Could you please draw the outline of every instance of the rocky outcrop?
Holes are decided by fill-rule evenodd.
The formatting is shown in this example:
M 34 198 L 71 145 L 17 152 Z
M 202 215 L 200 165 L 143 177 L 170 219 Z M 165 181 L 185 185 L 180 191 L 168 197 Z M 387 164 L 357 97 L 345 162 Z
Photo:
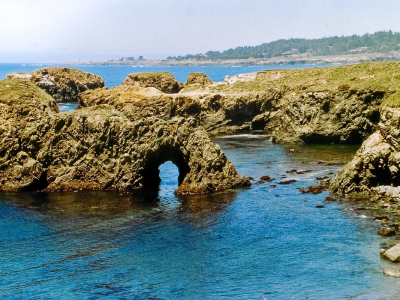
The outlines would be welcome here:
M 2 126 L 0 136 L 0 191 L 40 190 L 53 191 L 91 190 L 110 190 L 129 191 L 158 184 L 160 180 L 158 166 L 167 161 L 171 161 L 176 164 L 179 170 L 179 185 L 176 194 L 200 194 L 251 185 L 245 177 L 239 175 L 218 146 L 212 143 L 204 129 L 196 126 L 194 119 L 175 118 L 167 122 L 157 117 L 149 117 L 133 121 L 128 119 L 125 114 L 108 105 L 97 105 L 60 114 L 54 99 L 28 81 L 5 80 L 0 82 L 0 117 Z
M 40 140 L 37 128 L 47 128 L 51 118 L 59 112 L 57 105 L 53 98 L 28 80 L 0 80 L 0 189 L 9 191 L 29 189 L 31 186 L 40 185 L 42 179 L 43 169 L 41 164 L 29 154 L 33 152 L 37 154 L 40 148 Z
M 400 109 L 396 108 L 384 107 L 381 112 L 381 119 L 378 125 L 378 130 L 367 139 L 362 145 L 351 162 L 348 163 L 335 177 L 331 182 L 330 190 L 335 193 L 342 195 L 348 195 L 361 193 L 368 196 L 374 196 L 371 201 L 377 201 L 377 199 L 386 199 L 393 206 L 393 203 L 398 203 L 400 199 L 400 125 Z M 390 206 L 388 203 L 384 205 Z
M 112 105 L 125 112 L 133 118 L 156 115 L 167 120 L 175 116 L 188 117 L 193 117 L 209 132 L 236 132 L 254 130 L 264 130 L 272 134 L 274 142 L 299 144 L 304 143 L 360 143 L 368 137 L 375 129 L 379 119 L 379 107 L 386 92 L 365 90 L 359 91 L 343 91 L 312 93 L 296 92 L 285 95 L 284 91 L 277 89 L 269 89 L 262 92 L 248 92 L 236 94 L 228 94 L 197 92 L 188 92 L 175 95 L 156 94 L 147 90 L 131 89 L 122 86 L 106 90 L 98 90 L 90 91 L 80 94 L 82 106 L 89 106 L 101 103 L 106 103 Z
M 197 73 L 190 73 L 187 80 L 187 85 L 196 84 L 207 85 L 212 84 L 212 82 L 205 74 L 200 72 L 195 72 Z
M 400 149 L 399 145 L 400 131 L 400 110 L 395 108 L 385 107 L 381 113 L 381 119 L 378 125 L 377 131 L 370 136 L 362 145 L 351 162 L 348 163 L 335 177 L 331 182 L 330 189 L 332 192 L 343 195 L 351 193 L 356 193 L 375 194 L 390 197 L 400 197 L 399 191 L 400 181 Z
M 61 68 L 51 67 L 53 68 L 48 68 L 36 70 L 32 73 L 31 81 L 44 90 L 56 100 L 56 102 L 79 102 L 78 95 L 81 92 L 98 88 L 104 87 L 104 81 L 100 76 L 70 68 Z
M 126 79 L 122 83 L 122 85 L 140 87 L 146 88 L 153 87 L 165 93 L 169 94 L 178 93 L 181 88 L 179 84 L 171 73 L 167 72 L 151 72 L 147 73 L 132 73 L 128 75 Z
M 265 92 L 234 94 L 187 93 L 172 95 L 163 94 L 153 90 L 134 87 L 120 86 L 109 89 L 99 89 L 85 92 L 80 94 L 81 105 L 87 107 L 99 104 L 108 104 L 113 106 L 124 113 L 132 120 L 154 116 L 167 120 L 175 117 L 194 118 L 197 125 L 203 127 L 210 132 L 228 132 L 249 131 L 254 116 L 273 107 L 276 102 L 281 96 L 277 91 L 273 90 Z
M 255 117 L 252 122 L 252 129 L 263 129 L 272 133 L 274 142 L 284 144 L 292 143 L 299 144 L 326 143 L 349 144 L 354 144 L 361 143 L 374 131 L 379 120 L 379 108 L 387 92 L 380 90 L 367 90 L 338 90 L 319 92 L 306 92 L 300 91 L 288 93 L 281 99 L 273 109 Z

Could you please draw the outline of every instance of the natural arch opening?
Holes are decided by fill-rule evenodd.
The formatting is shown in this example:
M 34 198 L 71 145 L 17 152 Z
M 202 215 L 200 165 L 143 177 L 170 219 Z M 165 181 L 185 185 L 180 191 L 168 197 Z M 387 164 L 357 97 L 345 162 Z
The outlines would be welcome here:
M 163 197 L 164 196 L 168 196 L 172 195 L 179 185 L 179 179 L 178 181 L 179 174 L 179 170 L 177 166 L 170 161 L 168 161 L 160 165 L 159 170 L 160 171 L 159 176 L 161 180 L 160 184 L 159 185 L 159 196 Z
M 155 188 L 159 187 L 162 179 L 160 176 L 160 166 L 163 173 L 162 175 L 165 179 L 165 176 L 170 176 L 177 177 L 177 183 L 176 188 L 182 183 L 186 175 L 189 173 L 190 169 L 181 152 L 173 147 L 161 147 L 158 151 L 148 154 L 145 165 L 141 173 L 142 177 L 141 183 L 144 188 Z M 174 167 L 170 165 L 172 164 L 178 169 L 174 171 L 170 170 L 175 168 Z M 173 179 L 174 178 L 168 178 L 168 185 Z

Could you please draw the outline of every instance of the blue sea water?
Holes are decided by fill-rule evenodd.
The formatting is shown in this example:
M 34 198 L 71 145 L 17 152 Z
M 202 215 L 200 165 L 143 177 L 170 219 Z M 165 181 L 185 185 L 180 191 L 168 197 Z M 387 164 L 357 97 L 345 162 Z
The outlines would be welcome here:
M 177 187 L 178 170 L 170 161 L 160 166 L 162 180 L 158 189 L 139 192 L 132 195 L 122 195 L 112 192 L 24 193 L 0 193 L 0 299 L 269 299 L 400 299 L 398 279 L 384 277 L 382 269 L 392 264 L 378 258 L 381 246 L 399 242 L 397 237 L 385 238 L 375 234 L 382 224 L 374 220 L 374 213 L 356 209 L 358 205 L 338 199 L 335 203 L 323 203 L 329 192 L 316 195 L 301 194 L 297 188 L 310 186 L 316 183 L 316 177 L 325 176 L 328 171 L 337 172 L 341 165 L 327 166 L 317 162 L 343 163 L 350 160 L 358 147 L 333 145 L 285 146 L 272 144 L 264 133 L 218 136 L 214 138 L 240 173 L 255 179 L 251 188 L 227 191 L 209 195 L 177 197 L 172 193 Z M 271 183 L 256 184 L 256 180 L 265 175 L 275 178 Z M 285 173 L 292 169 L 313 171 L 302 175 Z M 295 178 L 295 183 L 284 185 L 278 182 Z M 65 104 L 62 110 L 68 110 L 75 107 Z M 289 155 L 289 148 L 294 148 L 298 151 Z M 103 73 L 112 74 L 112 69 Z
M 155 67 L 125 66 L 104 66 L 100 65 L 96 66 L 89 66 L 78 65 L 64 66 L 63 67 L 75 68 L 87 72 L 102 76 L 105 82 L 105 85 L 110 88 L 121 84 L 130 73 L 145 72 L 171 72 L 179 82 L 186 82 L 188 75 L 192 72 L 204 72 L 212 81 L 223 81 L 226 75 L 232 76 L 238 74 L 254 72 L 270 69 L 295 68 L 305 68 L 323 66 L 327 65 L 302 65 L 294 66 L 290 65 L 268 66 L 248 66 L 244 67 L 228 66 L 184 67 Z M 37 69 L 54 66 L 60 67 L 60 65 L 38 64 L 0 64 L 0 79 L 5 79 L 8 73 L 17 72 L 31 72 Z

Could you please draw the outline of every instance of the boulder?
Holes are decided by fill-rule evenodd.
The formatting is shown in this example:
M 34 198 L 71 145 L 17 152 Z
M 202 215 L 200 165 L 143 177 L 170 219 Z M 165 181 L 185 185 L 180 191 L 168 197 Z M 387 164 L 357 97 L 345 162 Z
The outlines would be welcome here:
M 194 126 L 193 119 L 176 118 L 167 122 L 155 117 L 144 118 L 134 121 L 129 120 L 125 114 L 108 105 L 97 105 L 60 114 L 54 99 L 28 81 L 12 80 L 0 81 L 0 123 L 3 124 L 0 135 L 0 191 L 44 190 L 50 191 L 97 190 L 115 190 L 127 192 L 149 186 L 157 185 L 160 181 L 158 166 L 167 161 L 171 161 L 179 168 L 179 185 L 176 194 L 203 194 L 233 188 L 249 186 L 250 181 L 237 173 L 233 165 L 226 157 L 219 146 L 213 144 L 203 128 Z
M 100 76 L 74 69 L 51 67 L 37 70 L 32 73 L 31 81 L 44 90 L 56 100 L 56 102 L 79 102 L 78 94 L 85 91 L 104 87 L 104 81 Z
M 400 242 L 389 249 L 385 251 L 381 254 L 381 257 L 389 260 L 393 262 L 399 262 L 400 260 Z
M 197 73 L 190 73 L 187 80 L 187 85 L 193 84 L 197 84 L 206 85 L 212 84 L 212 82 L 205 74 L 200 72 L 195 72 Z
M 145 72 L 143 73 L 132 73 L 128 75 L 126 79 L 122 83 L 122 85 L 141 87 L 145 88 L 152 87 L 156 88 L 164 93 L 171 94 L 180 92 L 180 86 L 173 75 L 168 72 Z
M 390 277 L 394 277 L 396 278 L 400 277 L 400 270 L 389 268 L 384 268 L 383 270 L 383 274 Z

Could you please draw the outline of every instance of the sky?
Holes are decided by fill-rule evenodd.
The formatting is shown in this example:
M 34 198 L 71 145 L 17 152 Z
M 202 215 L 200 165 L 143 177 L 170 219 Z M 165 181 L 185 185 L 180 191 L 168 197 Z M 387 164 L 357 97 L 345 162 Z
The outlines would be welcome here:
M 371 33 L 382 30 L 400 32 L 400 24 L 398 14 L 400 10 L 400 1 L 395 0 L 228 0 L 55 0 L 0 0 L 0 63 L 54 63 L 82 61 L 104 61 L 128 56 L 138 58 L 141 54 L 146 59 L 163 58 L 180 55 L 204 53 L 210 50 L 221 51 L 240 46 L 253 46 L 280 39 L 297 38 L 314 38 Z

